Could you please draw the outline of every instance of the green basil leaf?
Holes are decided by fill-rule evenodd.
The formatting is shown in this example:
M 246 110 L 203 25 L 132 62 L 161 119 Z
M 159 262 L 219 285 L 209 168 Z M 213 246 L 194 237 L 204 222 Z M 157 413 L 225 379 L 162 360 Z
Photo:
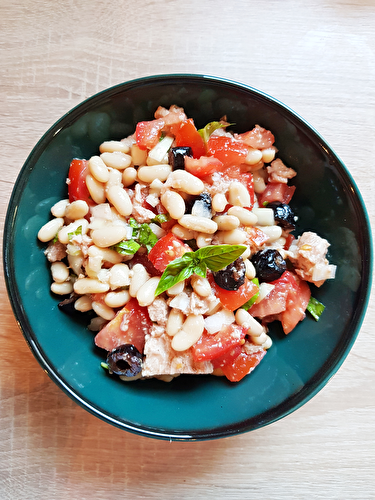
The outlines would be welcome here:
M 216 272 L 224 268 L 228 265 L 234 261 L 241 255 L 245 252 L 247 246 L 241 245 L 210 245 L 200 249 L 195 252 L 195 257 L 200 261 L 204 261 L 206 265 L 211 271 Z
M 320 302 L 316 299 L 312 297 L 310 297 L 309 304 L 308 302 L 307 309 L 316 321 L 318 321 L 325 308 L 325 306 Z
M 256 301 L 259 296 L 259 288 L 258 291 L 244 304 L 240 307 L 247 311 Z M 259 287 L 259 282 L 258 278 L 254 278 L 254 279 L 250 280 Z
M 136 241 L 132 240 L 124 240 L 111 247 L 111 249 L 112 249 L 123 255 L 130 255 L 134 254 L 139 250 L 140 246 Z
M 130 218 L 128 222 L 128 223 L 131 227 L 136 229 L 140 228 L 140 224 L 133 218 Z
M 209 138 L 214 131 L 220 128 L 225 128 L 230 125 L 235 125 L 226 122 L 222 122 L 214 121 L 209 123 L 203 128 L 198 130 L 198 132 L 206 143 L 207 143 Z
M 194 267 L 194 274 L 198 274 L 197 275 L 202 277 L 205 278 L 207 274 L 207 267 L 205 263 L 203 262 L 202 262 Z
M 161 224 L 167 222 L 171 219 L 169 215 L 167 214 L 159 214 L 157 215 L 150 221 L 157 224 Z
M 147 251 L 150 252 L 150 251 L 157 242 L 158 240 L 157 236 L 153 233 L 151 229 L 148 225 L 144 223 L 140 226 L 137 239 L 138 239 L 139 244 L 146 247 Z
M 160 280 L 157 288 L 155 292 L 155 296 L 157 296 L 180 282 L 190 277 L 194 272 L 194 268 L 191 264 L 181 263 L 181 265 L 178 269 L 177 265 L 173 270 L 176 274 L 171 274 L 168 269 L 169 265 L 164 272 Z M 179 258 L 175 260 L 180 260 Z
M 82 226 L 80 226 L 73 232 L 68 233 L 68 237 L 69 241 L 73 239 L 73 237 L 77 235 L 81 235 L 82 233 Z

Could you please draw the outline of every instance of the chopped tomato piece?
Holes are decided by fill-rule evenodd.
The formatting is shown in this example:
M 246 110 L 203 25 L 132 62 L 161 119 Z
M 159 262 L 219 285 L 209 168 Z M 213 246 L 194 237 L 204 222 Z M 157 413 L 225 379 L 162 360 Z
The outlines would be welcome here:
M 223 170 L 223 163 L 218 159 L 214 157 L 201 156 L 200 158 L 192 158 L 186 155 L 184 160 L 185 166 L 185 170 L 196 176 L 200 178 L 211 174 L 215 172 Z
M 172 125 L 170 130 L 172 134 L 175 138 L 176 147 L 183 147 L 181 146 L 191 147 L 193 154 L 193 158 L 199 158 L 206 154 L 206 147 L 203 139 L 196 128 L 192 119 L 189 119 L 175 125 Z
M 297 288 L 291 288 L 288 294 L 286 302 L 286 309 L 281 313 L 280 318 L 285 335 L 289 333 L 294 329 L 297 324 L 305 318 L 305 312 L 311 296 L 311 291 L 306 281 L 301 280 L 296 276 L 294 276 L 297 282 Z
M 198 362 L 203 361 L 211 361 L 224 355 L 230 351 L 234 346 L 243 344 L 246 333 L 246 329 L 235 324 L 234 324 L 224 326 L 217 334 L 209 334 L 204 332 L 200 338 L 192 347 L 193 358 Z
M 219 136 L 211 135 L 207 143 L 207 147 L 208 153 L 221 161 L 224 167 L 228 167 L 244 163 L 249 151 L 249 147 L 245 144 L 225 136 Z
M 239 356 L 242 351 L 242 344 L 237 344 L 239 345 L 236 345 L 231 349 L 223 355 L 216 358 L 212 360 L 212 363 L 215 369 L 217 368 L 221 368 L 226 365 L 230 365 L 233 364 L 234 360 Z
M 178 238 L 172 233 L 168 233 L 168 234 L 159 240 L 154 246 L 148 254 L 148 258 L 152 263 L 157 270 L 163 272 L 167 266 L 169 264 L 174 260 L 181 257 L 188 251 L 192 251 L 189 246 L 183 243 L 183 241 Z
M 95 337 L 95 344 L 99 347 L 104 349 L 110 351 L 124 344 L 133 344 L 142 354 L 145 341 L 145 336 L 149 331 L 152 325 L 151 321 L 148 314 L 147 308 L 139 306 L 138 301 L 134 298 L 127 303 L 125 307 L 118 312 L 114 319 L 109 322 Z
M 262 149 L 267 148 L 272 146 L 275 140 L 274 135 L 270 131 L 263 128 L 258 125 L 256 125 L 252 130 L 238 136 L 245 143 L 253 148 L 258 149 Z
M 73 159 L 70 165 L 68 177 L 69 177 L 68 190 L 69 198 L 69 202 L 72 203 L 73 201 L 80 200 L 86 201 L 90 205 L 94 204 L 92 198 L 91 200 L 90 194 L 86 185 L 86 177 L 89 172 L 88 162 L 89 161 L 85 160 Z
M 305 311 L 311 295 L 310 289 L 307 283 L 299 278 L 290 271 L 285 271 L 279 279 L 269 283 L 275 286 L 271 292 L 262 300 L 251 307 L 250 312 L 252 316 L 260 318 L 265 322 L 269 322 L 275 320 L 280 320 L 285 334 L 290 333 L 293 329 L 305 316 Z
M 143 150 L 152 149 L 158 142 L 160 138 L 162 130 L 165 124 L 163 119 L 158 119 L 149 121 L 145 121 L 137 123 L 135 137 L 136 135 L 136 142 L 139 148 Z
M 291 233 L 289 233 L 286 238 L 286 241 L 284 247 L 285 250 L 288 250 L 292 243 L 295 239 L 295 236 Z
M 265 232 L 258 228 L 254 227 L 246 227 L 245 229 L 248 234 L 248 241 L 252 252 L 258 251 L 269 238 L 269 237 Z
M 258 286 L 250 280 L 246 279 L 244 284 L 240 286 L 238 290 L 234 291 L 229 291 L 224 289 L 217 285 L 211 273 L 207 273 L 207 277 L 213 289 L 215 294 L 219 299 L 222 305 L 228 310 L 233 311 L 237 309 L 250 300 L 258 291 Z
M 264 192 L 260 194 L 259 199 L 258 197 L 259 206 L 262 206 L 264 202 L 269 202 L 278 201 L 286 204 L 290 204 L 289 203 L 293 195 L 296 188 L 295 186 L 291 186 L 285 183 L 268 183 Z
M 243 350 L 234 360 L 231 364 L 227 364 L 221 367 L 222 370 L 227 379 L 233 382 L 238 382 L 253 370 L 260 362 L 266 354 L 266 350 L 262 349 L 256 352 L 248 353 Z

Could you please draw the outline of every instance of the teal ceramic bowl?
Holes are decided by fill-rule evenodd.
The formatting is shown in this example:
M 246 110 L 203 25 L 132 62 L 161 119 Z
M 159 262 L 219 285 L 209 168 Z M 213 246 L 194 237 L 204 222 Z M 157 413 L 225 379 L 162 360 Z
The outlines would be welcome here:
M 65 115 L 47 131 L 30 154 L 17 179 L 7 213 L 4 240 L 4 268 L 9 295 L 15 315 L 25 338 L 37 360 L 57 385 L 86 410 L 107 422 L 125 430 L 146 436 L 171 440 L 198 440 L 225 437 L 262 427 L 288 415 L 313 397 L 338 369 L 351 349 L 361 325 L 369 297 L 372 265 L 372 243 L 368 218 L 360 193 L 344 165 L 320 135 L 300 117 L 286 106 L 258 90 L 230 81 L 198 75 L 167 75 L 139 79 L 116 86 L 91 97 Z M 199 128 L 226 115 L 239 132 L 249 130 L 256 122 L 274 133 L 281 158 L 299 173 L 293 181 L 297 188 L 291 204 L 299 217 L 296 233 L 312 229 L 331 242 L 329 260 L 338 266 L 337 277 L 313 292 L 313 296 L 325 304 L 326 309 L 318 323 L 309 316 L 286 337 L 277 325 L 271 325 L 272 348 L 254 372 L 237 384 L 212 376 L 180 376 L 171 383 L 152 380 L 125 383 L 107 375 L 100 365 L 104 355 L 94 348 L 93 336 L 84 323 L 59 312 L 57 305 L 60 300 L 50 293 L 50 272 L 44 253 L 44 246 L 37 241 L 37 231 L 50 217 L 50 206 L 67 194 L 65 179 L 72 157 L 87 158 L 97 153 L 99 144 L 106 139 L 120 139 L 133 132 L 138 121 L 151 119 L 158 105 L 168 106 L 175 103 L 183 107 Z

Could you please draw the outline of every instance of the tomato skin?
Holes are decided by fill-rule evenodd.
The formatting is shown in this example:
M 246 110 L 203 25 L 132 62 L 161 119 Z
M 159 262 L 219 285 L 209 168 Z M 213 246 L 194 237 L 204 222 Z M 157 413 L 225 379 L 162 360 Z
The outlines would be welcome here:
M 239 344 L 234 346 L 234 347 L 224 354 L 212 360 L 211 361 L 215 369 L 218 368 L 223 368 L 223 366 L 229 365 L 233 364 L 234 360 L 239 356 L 242 351 L 242 346 L 243 345 Z
M 216 136 L 212 135 L 209 139 L 207 143 L 207 149 L 208 153 L 221 161 L 224 167 L 237 166 L 244 163 L 249 151 L 249 147 L 240 141 L 236 141 L 228 137 L 224 136 Z
M 250 300 L 258 291 L 258 286 L 254 283 L 246 278 L 244 284 L 240 286 L 238 290 L 234 291 L 229 291 L 222 288 L 218 286 L 214 280 L 212 273 L 207 273 L 207 277 L 210 283 L 211 287 L 214 291 L 216 297 L 218 297 L 222 305 L 228 310 L 233 311 L 237 309 Z
M 237 356 L 231 364 L 227 364 L 221 367 L 222 370 L 227 379 L 233 382 L 238 382 L 252 371 L 260 362 L 266 354 L 266 350 L 263 349 L 256 352 L 250 353 L 243 351 Z
M 206 155 L 206 147 L 203 139 L 196 128 L 192 119 L 189 119 L 175 125 L 172 125 L 170 130 L 172 134 L 175 138 L 176 147 L 184 147 L 182 146 L 191 147 L 194 158 L 199 158 L 202 156 Z
M 305 318 L 305 311 L 311 295 L 310 289 L 307 283 L 300 279 L 290 271 L 285 271 L 279 279 L 269 283 L 275 285 L 274 289 L 261 301 L 253 305 L 249 311 L 252 316 L 260 318 L 265 322 L 270 322 L 276 320 L 280 320 L 285 334 L 290 333 L 299 322 Z
M 205 361 L 211 361 L 227 354 L 233 347 L 243 344 L 246 333 L 246 329 L 234 324 L 224 326 L 217 334 L 207 334 L 205 331 L 200 338 L 192 347 L 192 353 L 194 360 L 198 362 Z
M 73 201 L 80 200 L 86 201 L 89 205 L 93 204 L 90 194 L 86 185 L 86 177 L 89 172 L 88 162 L 87 160 L 73 159 L 70 165 L 68 177 L 69 179 L 68 188 L 69 202 L 72 203 Z
M 95 344 L 99 347 L 104 349 L 110 351 L 124 344 L 133 344 L 141 354 L 144 348 L 145 340 L 145 336 L 150 330 L 152 323 L 148 314 L 147 307 L 141 307 L 136 299 L 132 298 L 116 315 L 114 319 L 109 322 L 95 337 Z M 120 328 L 124 319 L 127 319 L 128 327 L 126 331 Z
M 203 178 L 206 176 L 218 171 L 222 171 L 224 167 L 222 162 L 218 159 L 214 157 L 201 156 L 200 158 L 193 158 L 186 156 L 184 161 L 185 165 L 185 170 L 199 178 Z
M 163 119 L 157 119 L 156 120 L 146 121 L 141 122 L 137 123 L 136 128 L 135 137 L 136 135 L 136 142 L 138 146 L 141 150 L 152 149 L 158 142 L 160 138 L 162 130 L 165 124 Z
M 168 233 L 168 234 L 159 240 L 154 246 L 149 253 L 148 258 L 152 263 L 157 270 L 163 272 L 169 263 L 171 263 L 175 259 L 182 257 L 187 251 L 192 251 L 188 245 L 184 244 L 183 241 L 178 238 L 172 233 Z
M 272 146 L 275 140 L 274 135 L 270 131 L 263 128 L 258 125 L 256 125 L 252 130 L 245 133 L 239 135 L 239 138 L 248 145 L 253 148 L 258 149 L 262 149 L 267 148 Z
M 258 198 L 259 206 L 262 206 L 264 202 L 269 202 L 278 201 L 287 204 L 291 201 L 293 195 L 296 188 L 296 186 L 291 186 L 285 183 L 268 183 L 264 192 L 260 194 Z

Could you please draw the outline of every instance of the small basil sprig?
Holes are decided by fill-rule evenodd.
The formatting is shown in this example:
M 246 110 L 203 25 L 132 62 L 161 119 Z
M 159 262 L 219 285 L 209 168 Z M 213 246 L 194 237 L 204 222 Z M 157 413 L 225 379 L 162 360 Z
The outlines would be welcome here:
M 323 304 L 313 297 L 310 297 L 310 299 L 307 306 L 307 309 L 316 321 L 318 321 L 325 308 Z
M 212 121 L 214 122 L 210 122 L 203 128 L 198 130 L 199 135 L 200 134 L 206 144 L 208 142 L 209 138 L 214 131 L 220 128 L 225 128 L 230 125 L 235 125 L 224 121 Z
M 187 252 L 180 258 L 173 260 L 166 268 L 160 280 L 157 288 L 155 292 L 155 296 L 159 295 L 173 286 L 195 274 L 202 277 L 206 277 L 207 268 L 214 272 L 221 270 L 237 259 L 247 248 L 242 245 L 211 245 L 199 249 L 194 252 Z

